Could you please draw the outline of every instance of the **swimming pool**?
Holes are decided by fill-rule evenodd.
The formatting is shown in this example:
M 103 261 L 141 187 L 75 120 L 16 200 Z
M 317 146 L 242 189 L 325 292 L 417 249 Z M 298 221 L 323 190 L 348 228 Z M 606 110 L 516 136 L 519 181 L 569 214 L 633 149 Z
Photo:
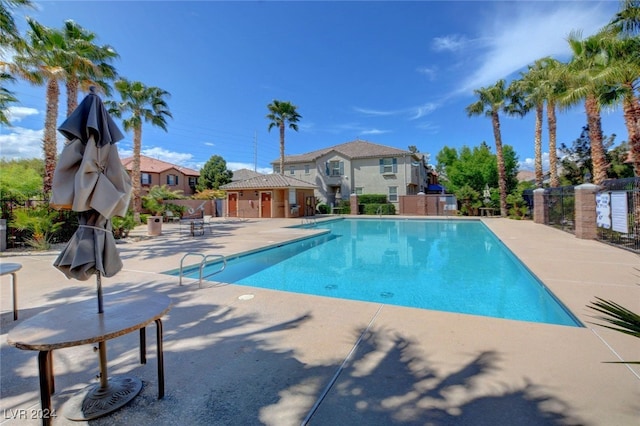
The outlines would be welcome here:
M 330 229 L 330 233 L 230 259 L 224 271 L 209 278 L 216 281 L 300 293 L 436 310 L 570 326 L 582 325 L 559 301 L 508 249 L 482 222 L 469 220 L 443 220 L 341 219 L 317 224 L 317 228 Z M 204 277 L 218 269 L 220 265 L 210 264 L 205 267 Z M 198 267 L 185 272 L 186 277 L 198 278 Z

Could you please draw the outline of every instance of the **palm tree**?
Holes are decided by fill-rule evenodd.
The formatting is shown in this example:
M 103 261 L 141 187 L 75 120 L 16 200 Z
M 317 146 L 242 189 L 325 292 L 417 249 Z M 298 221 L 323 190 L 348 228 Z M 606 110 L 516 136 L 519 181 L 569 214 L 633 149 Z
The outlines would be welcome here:
M 558 174 L 557 139 L 557 128 L 556 109 L 560 98 L 563 96 L 566 89 L 566 64 L 562 63 L 555 59 L 547 57 L 541 60 L 541 69 L 542 77 L 539 82 L 541 86 L 546 103 L 548 133 L 549 157 L 550 187 L 554 188 L 560 185 Z
M 536 184 L 537 188 L 542 188 L 544 179 L 542 161 L 542 129 L 545 95 L 542 84 L 544 77 L 542 70 L 542 60 L 536 60 L 533 65 L 529 65 L 527 73 L 521 73 L 521 79 L 515 81 L 515 84 L 524 96 L 528 108 L 533 107 L 535 111 L 534 148 L 534 168 Z
M 609 26 L 618 32 L 623 33 L 629 36 L 637 36 L 640 32 L 640 0 L 623 0 L 621 3 L 621 9 L 612 20 Z
M 67 104 L 67 117 L 75 110 L 78 104 L 78 88 L 86 90 L 93 85 L 100 86 L 106 94 L 110 94 L 110 87 L 103 79 L 114 79 L 117 74 L 114 67 L 108 63 L 119 57 L 115 50 L 109 45 L 98 46 L 93 43 L 97 36 L 71 20 L 66 20 L 62 30 L 66 46 L 63 57 L 64 62 L 62 66 L 65 70 L 66 76 Z
M 58 81 L 64 81 L 65 73 L 62 67 L 62 56 L 65 46 L 63 34 L 59 31 L 44 26 L 31 19 L 27 19 L 30 29 L 28 30 L 26 43 L 19 47 L 18 53 L 14 58 L 14 63 L 9 65 L 10 71 L 29 82 L 36 85 L 40 85 L 46 82 L 46 107 L 43 142 L 45 169 L 43 181 L 43 193 L 48 194 L 51 190 L 52 180 L 56 165 L 57 145 L 56 133 L 58 108 L 60 90 Z
M 566 105 L 574 105 L 584 100 L 590 143 L 591 157 L 593 169 L 593 179 L 595 184 L 601 184 L 607 177 L 607 162 L 605 149 L 603 143 L 603 135 L 601 123 L 601 102 L 605 93 L 605 88 L 600 74 L 606 63 L 606 56 L 601 46 L 602 32 L 582 40 L 579 33 L 572 32 L 568 39 L 573 55 L 568 67 L 569 86 L 566 94 L 561 101 Z
M 155 126 L 167 131 L 167 117 L 172 117 L 165 99 L 170 93 L 157 87 L 149 87 L 138 81 L 131 82 L 126 79 L 121 79 L 115 82 L 115 87 L 121 98 L 120 102 L 110 101 L 105 102 L 109 108 L 109 112 L 121 119 L 125 114 L 129 114 L 128 118 L 123 119 L 123 124 L 125 131 L 133 130 L 133 159 L 132 178 L 133 208 L 135 221 L 140 223 L 140 213 L 142 208 L 140 195 L 141 189 L 140 160 L 142 136 L 142 122 L 148 122 Z
M 498 173 L 498 181 L 500 196 L 500 210 L 502 218 L 507 216 L 507 209 L 506 196 L 507 198 L 505 164 L 500 127 L 499 112 L 505 112 L 509 114 L 513 113 L 512 106 L 508 101 L 510 95 L 505 86 L 505 80 L 499 79 L 495 85 L 474 90 L 474 94 L 480 99 L 466 107 L 466 111 L 469 117 L 482 115 L 491 118 L 495 142 Z
M 10 126 L 9 118 L 7 115 L 7 111 L 9 104 L 17 102 L 17 99 L 11 91 L 5 88 L 5 82 L 16 80 L 9 74 L 4 72 L 0 72 L 0 125 Z
M 16 42 L 20 42 L 21 38 L 13 16 L 11 12 L 11 9 L 21 6 L 26 7 L 33 7 L 31 0 L 0 0 L 0 49 L 15 46 Z
M 303 117 L 296 111 L 297 107 L 289 102 L 275 100 L 267 106 L 270 112 L 266 117 L 270 122 L 268 126 L 269 132 L 274 127 L 278 127 L 280 135 L 280 174 L 284 175 L 285 138 L 285 127 L 288 122 L 290 128 L 298 132 L 297 122 Z

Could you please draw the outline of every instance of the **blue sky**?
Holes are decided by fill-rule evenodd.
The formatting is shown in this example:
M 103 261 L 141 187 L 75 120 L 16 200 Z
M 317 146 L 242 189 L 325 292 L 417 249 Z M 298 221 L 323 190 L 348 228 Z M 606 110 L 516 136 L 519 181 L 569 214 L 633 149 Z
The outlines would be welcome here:
M 268 173 L 279 154 L 278 131 L 267 132 L 267 105 L 274 99 L 293 102 L 302 116 L 298 132 L 286 131 L 286 155 L 298 154 L 358 139 L 404 149 L 411 145 L 430 155 L 432 164 L 442 147 L 478 146 L 484 140 L 493 148 L 494 140 L 489 118 L 466 116 L 465 107 L 476 100 L 472 90 L 515 78 L 535 60 L 547 55 L 566 61 L 570 57 L 566 38 L 573 29 L 589 36 L 606 24 L 619 9 L 619 1 L 414 1 L 410 2 L 320 1 L 255 2 L 181 1 L 39 1 L 36 10 L 19 10 L 15 20 L 24 29 L 24 16 L 28 15 L 45 25 L 58 28 L 69 18 L 98 35 L 97 43 L 112 45 L 121 57 L 113 63 L 121 76 L 169 91 L 168 105 L 173 115 L 166 133 L 147 124 L 143 128 L 142 150 L 145 155 L 199 170 L 212 155 L 222 155 L 230 169 L 249 168 Z M 46 90 L 21 83 L 10 86 L 21 102 L 13 111 L 12 127 L 0 128 L 0 155 L 4 158 L 42 158 L 41 145 Z M 502 119 L 503 143 L 514 146 L 523 169 L 532 169 L 534 116 Z M 582 105 L 558 115 L 558 142 L 570 143 L 578 137 L 586 119 Z M 603 111 L 603 134 L 617 134 L 616 144 L 627 139 L 621 109 Z M 132 133 L 118 144 L 121 157 L 132 155 Z M 67 103 L 62 87 L 58 125 L 63 122 Z M 549 153 L 545 125 L 542 151 Z M 64 139 L 59 135 L 59 150 Z

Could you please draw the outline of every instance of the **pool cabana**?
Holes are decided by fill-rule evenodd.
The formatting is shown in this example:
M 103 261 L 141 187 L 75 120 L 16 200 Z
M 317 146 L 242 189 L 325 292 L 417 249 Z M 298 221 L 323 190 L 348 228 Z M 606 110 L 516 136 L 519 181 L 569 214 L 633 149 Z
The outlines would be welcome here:
M 316 185 L 294 178 L 277 174 L 270 174 L 258 176 L 245 180 L 233 182 L 223 185 L 219 188 L 226 192 L 224 211 L 225 215 L 229 217 L 256 218 L 291 218 L 315 216 L 315 193 Z

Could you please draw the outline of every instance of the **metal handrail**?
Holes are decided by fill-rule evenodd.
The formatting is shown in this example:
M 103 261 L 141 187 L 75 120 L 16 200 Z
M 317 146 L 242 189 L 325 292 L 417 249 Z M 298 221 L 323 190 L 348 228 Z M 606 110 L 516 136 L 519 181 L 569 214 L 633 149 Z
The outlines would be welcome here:
M 226 267 L 226 258 L 222 255 L 213 254 L 205 255 L 201 253 L 190 253 L 185 254 L 182 258 L 180 262 L 179 275 L 179 285 L 182 286 L 182 282 L 184 266 L 184 261 L 187 257 L 192 256 L 200 256 L 202 259 L 199 265 L 199 287 L 202 288 L 202 280 L 211 276 L 219 273 L 223 271 Z M 210 257 L 216 257 L 222 260 L 222 268 L 210 274 L 203 278 L 203 270 L 206 265 L 207 261 Z
M 381 205 L 377 208 L 376 213 L 380 218 L 382 215 L 382 208 L 383 206 Z
M 219 273 L 225 270 L 227 265 L 226 259 L 223 255 L 211 254 L 210 255 L 206 255 L 200 265 L 200 286 L 201 286 L 203 278 L 207 278 Z M 219 270 L 215 271 L 204 277 L 202 275 L 204 266 L 206 266 L 207 260 L 210 257 L 217 257 L 217 258 L 222 260 L 222 266 Z

